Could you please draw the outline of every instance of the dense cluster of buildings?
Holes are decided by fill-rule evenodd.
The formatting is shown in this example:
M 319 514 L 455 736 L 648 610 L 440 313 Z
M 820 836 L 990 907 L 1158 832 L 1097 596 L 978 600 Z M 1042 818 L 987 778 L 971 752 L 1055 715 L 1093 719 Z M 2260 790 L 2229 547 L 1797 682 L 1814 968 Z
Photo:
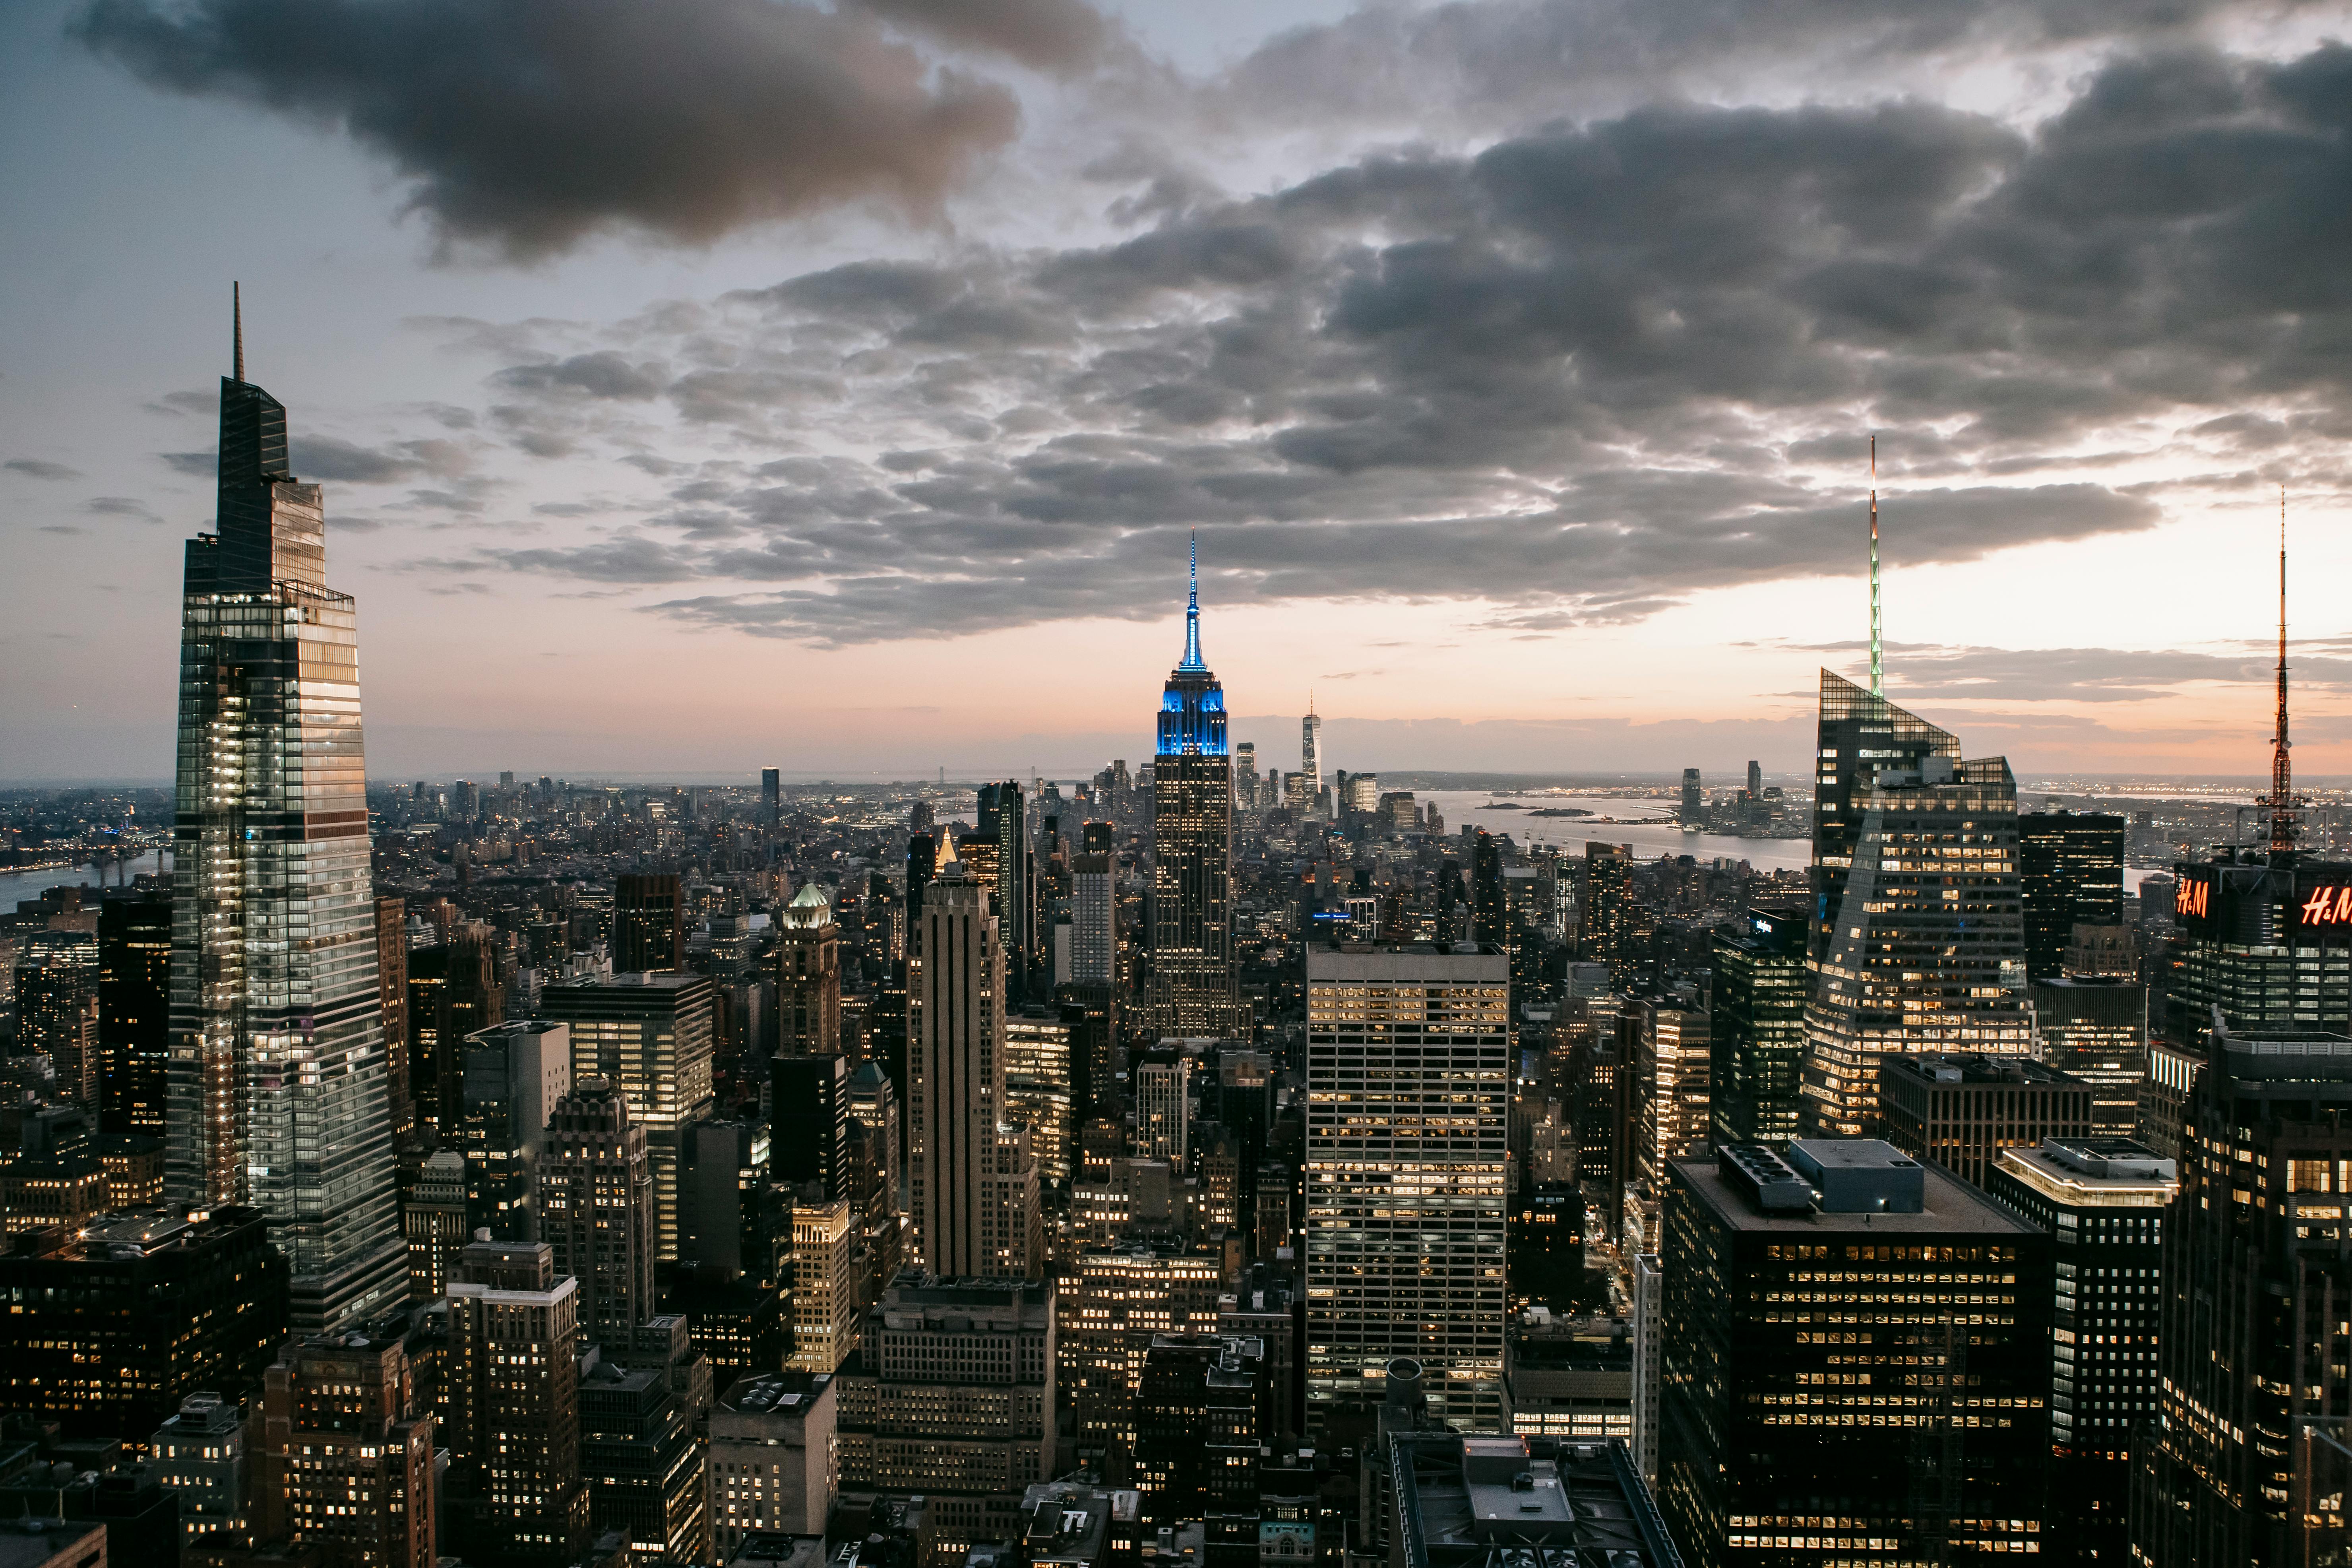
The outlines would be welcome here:
M 1945 1563 L 1985 1553 L 2150 1565 L 2331 1561 L 2341 1552 L 2352 1404 L 2352 867 L 2305 848 L 2281 735 L 2268 837 L 2126 888 L 2132 824 L 2095 812 L 2024 810 L 2007 763 L 1825 670 L 1811 789 L 1683 790 L 1685 824 L 1764 836 L 1807 817 L 1812 865 L 1796 876 L 1594 841 L 1580 856 L 1445 822 L 1436 803 L 1334 769 L 1310 710 L 1296 772 L 1261 771 L 1203 655 L 1197 574 L 1147 763 L 1071 782 L 695 790 L 515 780 L 366 784 L 352 601 L 327 585 L 323 498 L 288 470 L 285 412 L 238 368 L 223 384 L 218 530 L 188 544 L 170 873 L 29 901 L 8 926 L 11 1036 L 0 1063 L 0 1534 L 44 1566 L 152 1555 L 211 1568 L 621 1568 L 641 1563 L 906 1568 L 1513 1568 L 1525 1563 Z

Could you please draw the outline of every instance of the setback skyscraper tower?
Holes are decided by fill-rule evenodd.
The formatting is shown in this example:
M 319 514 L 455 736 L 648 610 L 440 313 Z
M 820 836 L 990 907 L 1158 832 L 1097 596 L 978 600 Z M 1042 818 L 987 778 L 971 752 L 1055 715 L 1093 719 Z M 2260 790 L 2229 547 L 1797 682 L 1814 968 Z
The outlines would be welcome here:
M 244 377 L 240 322 L 234 375 L 222 381 L 216 533 L 197 535 L 186 547 L 180 675 L 167 1111 L 167 1187 L 173 1202 L 260 1207 L 292 1271 L 292 1321 L 298 1333 L 332 1330 L 405 1294 L 406 1259 L 396 1211 L 377 962 L 352 598 L 325 586 L 322 491 L 295 479 L 288 467 L 285 406 Z
M 1247 1029 L 1248 1011 L 1240 999 L 1231 950 L 1232 780 L 1223 691 L 1201 654 L 1195 546 L 1182 659 L 1168 678 L 1158 719 L 1153 775 L 1154 800 L 1150 1026 L 1160 1036 L 1239 1036 Z

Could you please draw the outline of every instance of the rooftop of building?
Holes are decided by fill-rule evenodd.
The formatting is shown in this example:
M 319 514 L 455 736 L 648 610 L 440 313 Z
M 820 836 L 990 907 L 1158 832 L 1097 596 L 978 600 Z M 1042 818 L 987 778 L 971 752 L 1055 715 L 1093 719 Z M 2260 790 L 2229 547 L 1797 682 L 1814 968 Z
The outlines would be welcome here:
M 231 1206 L 207 1210 L 166 1205 L 151 1208 L 109 1211 L 75 1228 L 54 1227 L 20 1234 L 11 1238 L 11 1255 L 53 1262 L 85 1263 L 115 1262 L 162 1256 L 211 1243 L 242 1227 L 264 1221 L 259 1210 Z
M 750 1531 L 741 1536 L 729 1562 L 730 1568 L 821 1568 L 827 1560 L 826 1538 L 822 1535 L 803 1535 L 774 1531 Z
M 1882 1059 L 1883 1081 L 1929 1083 L 1941 1087 L 1976 1087 L 2017 1086 L 2082 1087 L 2082 1080 L 2028 1057 L 1970 1053 L 1930 1053 L 1907 1056 L 1891 1056 Z
M 1915 1162 L 1877 1140 L 1801 1140 L 1807 1151 L 1844 1144 L 1870 1146 L 1868 1151 L 1805 1171 L 1768 1149 L 1769 1162 L 1756 1159 L 1759 1145 L 1730 1146 L 1713 1158 L 1669 1161 L 1673 1179 L 1687 1186 L 1696 1200 L 1728 1229 L 1744 1233 L 1783 1233 L 1802 1236 L 1888 1234 L 1906 1235 L 2027 1236 L 2038 1234 L 2036 1227 L 1996 1205 L 1978 1190 L 1935 1164 Z M 1890 1157 L 1909 1166 L 1899 1174 L 1905 1187 L 1916 1187 L 1916 1211 L 1843 1206 L 1834 1200 L 1822 1204 L 1823 1178 L 1850 1178 L 1865 1196 L 1879 1185 L 1875 1171 L 1846 1163 L 1854 1158 L 1883 1163 Z M 1735 1155 L 1747 1157 L 1761 1180 L 1738 1176 Z M 1812 1193 L 1811 1202 L 1801 1202 L 1791 1184 Z
M 834 1382 L 831 1373 L 799 1372 L 747 1373 L 738 1377 L 718 1400 L 718 1410 L 746 1415 L 792 1417 L 803 1416 L 818 1406 Z
M 1024 1556 L 1033 1564 L 1062 1565 L 1066 1568 L 1095 1568 L 1107 1555 L 1112 1527 L 1133 1528 L 1140 1517 L 1140 1494 L 1134 1490 L 1109 1489 L 1067 1481 L 1030 1485 L 1022 1498 Z
M 1509 979 L 1509 957 L 1497 946 L 1464 943 L 1446 950 L 1428 942 L 1389 947 L 1352 943 L 1345 950 L 1309 945 L 1306 951 L 1307 982 L 1383 984 L 1435 981 L 1458 984 L 1504 984 Z
M 0 1568 L 41 1568 L 42 1564 L 60 1563 L 68 1568 L 101 1562 L 106 1556 L 105 1524 L 100 1521 L 36 1518 L 0 1520 Z
M 1679 1568 L 1681 1560 L 1645 1488 L 1622 1444 L 1580 1444 L 1555 1438 L 1417 1433 L 1396 1436 L 1389 1454 L 1395 1512 L 1394 1537 L 1403 1568 L 1507 1568 L 1541 1557 L 1556 1563 L 1604 1562 L 1615 1568 Z
M 2179 1188 L 2178 1163 L 2135 1140 L 2121 1137 L 2045 1139 L 2037 1148 L 2011 1147 L 1998 1151 L 1995 1169 L 2064 1206 L 2146 1207 L 2168 1204 Z

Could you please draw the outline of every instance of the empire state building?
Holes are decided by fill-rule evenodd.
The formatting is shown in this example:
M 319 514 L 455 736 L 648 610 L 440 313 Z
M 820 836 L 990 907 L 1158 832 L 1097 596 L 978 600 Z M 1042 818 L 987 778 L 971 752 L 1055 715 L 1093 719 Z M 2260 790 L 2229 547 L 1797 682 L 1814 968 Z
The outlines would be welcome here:
M 1231 941 L 1232 771 L 1223 687 L 1205 665 L 1200 646 L 1196 544 L 1193 549 L 1183 658 L 1168 678 L 1159 712 L 1153 771 L 1154 815 L 1150 933 L 1151 973 L 1146 1024 L 1160 1036 L 1237 1037 L 1246 1035 L 1250 1014 L 1239 995 Z

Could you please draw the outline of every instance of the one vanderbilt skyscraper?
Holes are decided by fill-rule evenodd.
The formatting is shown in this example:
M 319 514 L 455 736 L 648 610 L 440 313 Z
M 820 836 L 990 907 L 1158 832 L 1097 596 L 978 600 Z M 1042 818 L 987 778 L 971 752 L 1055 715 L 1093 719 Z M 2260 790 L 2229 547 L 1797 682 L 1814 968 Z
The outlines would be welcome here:
M 233 375 L 222 380 L 216 532 L 194 538 L 186 547 L 178 718 L 167 1116 L 167 1189 L 173 1202 L 194 1205 L 249 1205 L 262 1210 L 290 1268 L 296 1331 L 330 1330 L 386 1305 L 405 1290 L 405 1258 L 396 1212 L 382 1028 L 352 598 L 326 587 L 322 491 L 289 471 L 285 406 L 245 377 L 239 318 Z

